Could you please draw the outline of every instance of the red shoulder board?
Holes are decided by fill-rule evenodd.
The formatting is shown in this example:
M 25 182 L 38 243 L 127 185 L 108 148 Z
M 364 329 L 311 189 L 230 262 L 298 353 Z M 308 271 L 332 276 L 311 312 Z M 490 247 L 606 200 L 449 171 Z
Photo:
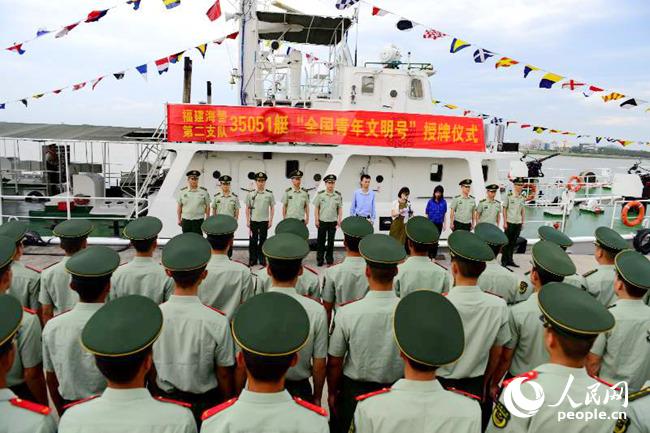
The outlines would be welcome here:
M 64 405 L 63 409 L 67 409 L 76 405 L 92 400 L 100 396 L 98 395 L 94 395 L 89 397 L 72 402 L 65 405 Z
M 605 385 L 611 388 L 615 387 L 614 386 L 613 384 L 609 383 L 606 381 L 597 376 L 591 376 L 592 378 Z
M 373 396 L 389 392 L 391 391 L 391 388 L 385 388 L 369 393 L 368 393 L 357 396 L 354 398 L 358 401 L 362 401 Z
M 48 269 L 49 268 L 61 262 L 55 262 L 53 263 L 52 263 L 44 267 L 43 268 L 42 270 Z
M 448 297 L 449 292 L 443 292 L 445 293 L 441 293 L 441 295 L 446 297 L 447 295 Z
M 504 388 L 508 385 L 516 378 L 525 377 L 527 381 L 528 380 L 535 379 L 538 377 L 538 372 L 534 370 L 533 370 L 526 372 L 503 381 L 502 383 L 502 387 Z
M 117 266 L 119 267 L 123 266 L 129 263 L 128 261 L 124 261 L 126 262 L 122 262 Z
M 206 304 L 202 304 L 205 306 L 219 313 L 224 316 L 225 316 L 225 313 L 222 311 L 216 308 Z
M 359 298 L 359 299 L 356 299 L 350 300 L 346 302 L 339 304 L 339 307 L 341 307 L 355 302 L 360 300 L 360 299 L 364 299 L 363 298 Z
M 235 397 L 227 401 L 204 411 L 201 416 L 201 420 L 203 421 L 220 412 L 228 408 L 234 404 L 239 399 Z
M 320 299 L 316 298 L 313 297 L 308 295 L 303 294 L 300 296 L 302 296 L 309 299 L 314 301 L 322 305 L 322 301 Z
M 38 273 L 41 273 L 42 272 L 41 269 L 39 269 L 30 265 L 25 265 L 26 268 Z
M 318 272 L 312 268 L 308 266 L 304 265 L 303 264 L 303 268 L 304 268 L 316 275 L 318 275 Z
M 481 397 L 478 396 L 455 388 L 448 388 L 447 391 L 450 391 L 464 396 L 469 398 L 474 399 L 480 402 L 481 401 Z
M 317 413 L 322 416 L 326 417 L 328 415 L 327 411 L 323 408 L 314 404 L 308 402 L 298 397 L 293 397 L 294 401 L 298 404 L 312 411 Z
M 192 405 L 192 404 L 180 401 L 162 397 L 158 395 L 155 399 L 162 402 L 171 403 L 179 405 L 191 409 Z
M 9 400 L 13 406 L 22 408 L 32 412 L 38 413 L 44 415 L 50 415 L 50 407 L 46 406 L 33 402 L 26 400 L 18 398 L 14 398 Z
M 37 314 L 37 312 L 35 310 L 27 308 L 28 307 L 23 307 L 23 309 L 24 311 L 33 315 Z

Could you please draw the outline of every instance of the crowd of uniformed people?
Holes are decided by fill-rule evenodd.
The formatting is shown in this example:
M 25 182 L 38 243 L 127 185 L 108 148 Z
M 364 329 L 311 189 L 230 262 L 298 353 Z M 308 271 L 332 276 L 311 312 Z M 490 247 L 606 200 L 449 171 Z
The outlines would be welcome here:
M 405 245 L 389 235 L 373 233 L 374 197 L 369 197 L 368 183 L 355 193 L 352 215 L 343 220 L 341 195 L 334 190 L 336 176 L 325 176 L 326 189 L 316 193 L 314 218 L 318 227 L 317 262 L 331 264 L 319 277 L 302 263 L 308 252 L 309 195 L 300 185 L 301 172 L 296 172 L 283 198 L 282 220 L 267 240 L 273 217 L 273 194 L 265 188 L 263 172 L 246 200 L 246 221 L 251 233 L 249 266 L 230 259 L 240 202 L 230 190 L 230 176 L 221 176 L 222 191 L 211 200 L 192 171 L 178 198 L 178 222 L 185 231 L 164 245 L 160 264 L 153 257 L 162 223 L 150 215 L 130 222 L 123 231 L 136 256 L 121 267 L 119 254 L 107 246 L 86 246 L 94 225 L 83 219 L 66 220 L 53 228 L 66 257 L 39 273 L 21 263 L 27 224 L 15 221 L 0 225 L 0 432 L 344 432 L 642 432 L 650 431 L 650 368 L 650 307 L 646 304 L 650 287 L 650 260 L 631 249 L 619 234 L 605 226 L 595 230 L 596 269 L 580 276 L 566 251 L 572 240 L 553 227 L 539 227 L 540 240 L 532 248 L 530 270 L 522 281 L 509 267 L 524 216 L 519 179 L 502 205 L 491 194 L 477 205 L 469 194 L 471 181 L 464 180 L 450 207 L 453 233 L 447 239 L 452 264 L 448 270 L 429 257 L 440 237 L 439 226 L 429 218 L 415 215 L 404 220 Z M 542 387 L 546 403 L 533 414 L 513 414 L 502 390 L 515 379 L 522 382 L 520 391 L 528 400 L 538 396 L 524 382 L 533 381 Z M 344 234 L 345 259 L 333 265 L 333 238 L 338 227 Z M 584 419 L 596 400 L 605 418 Z M 558 412 L 583 411 L 583 417 L 560 421 Z M 626 401 L 611 397 L 625 388 Z M 503 213 L 505 232 L 497 226 Z

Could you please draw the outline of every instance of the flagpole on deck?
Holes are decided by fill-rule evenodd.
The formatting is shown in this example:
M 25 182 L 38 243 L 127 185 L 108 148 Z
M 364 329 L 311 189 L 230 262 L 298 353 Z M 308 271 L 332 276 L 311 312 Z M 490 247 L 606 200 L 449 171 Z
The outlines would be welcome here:
M 359 27 L 359 5 L 358 3 L 355 9 L 354 18 L 354 19 L 356 23 L 355 40 L 354 65 L 356 68 L 357 64 L 358 43 Z

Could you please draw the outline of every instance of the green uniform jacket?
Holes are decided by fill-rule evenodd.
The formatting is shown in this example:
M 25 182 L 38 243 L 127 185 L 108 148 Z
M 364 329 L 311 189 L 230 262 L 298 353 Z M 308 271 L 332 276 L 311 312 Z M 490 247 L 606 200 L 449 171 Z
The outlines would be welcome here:
M 520 283 L 519 279 L 515 273 L 504 267 L 496 260 L 488 262 L 485 271 L 480 276 L 477 285 L 484 291 L 496 295 L 505 300 L 507 304 L 511 304 L 515 303 Z
M 111 287 L 108 298 L 110 300 L 129 295 L 136 294 L 147 297 L 158 304 L 165 302 L 173 292 L 174 286 L 173 278 L 168 277 L 162 265 L 150 257 L 139 257 L 135 256 L 132 261 L 121 266 L 116 270 L 111 279 Z
M 472 222 L 473 213 L 476 207 L 475 199 L 471 194 L 467 197 L 463 197 L 462 195 L 457 195 L 459 196 L 454 197 L 449 208 L 454 210 L 454 220 L 463 223 L 468 224 Z
M 237 210 L 240 209 L 240 205 L 238 196 L 233 191 L 227 195 L 220 191 L 215 194 L 212 204 L 212 208 L 216 211 L 216 214 L 223 214 L 231 216 L 234 218 Z
M 254 292 L 254 285 L 252 275 L 248 267 L 240 263 L 231 260 L 224 254 L 212 254 L 206 268 L 208 272 L 206 277 L 199 286 L 198 295 L 202 303 L 218 309 L 223 312 L 226 316 L 230 320 L 238 306 L 253 296 Z
M 63 257 L 61 261 L 43 270 L 41 274 L 39 301 L 41 305 L 52 305 L 54 316 L 69 310 L 78 302 L 79 297 L 77 293 L 70 289 L 70 275 L 65 268 L 65 264 L 70 257 Z
M 617 298 L 614 292 L 614 281 L 616 274 L 615 265 L 599 265 L 593 270 L 584 274 L 584 284 L 588 292 L 606 306 L 612 305 L 616 302 Z
M 205 218 L 206 212 L 209 208 L 210 204 L 210 196 L 207 190 L 203 187 L 199 187 L 195 190 L 192 190 L 187 187 L 183 187 L 180 191 L 177 202 L 182 208 L 181 218 L 188 220 L 196 220 Z
M 258 222 L 264 221 L 268 221 L 270 216 L 270 207 L 274 206 L 275 200 L 272 191 L 267 189 L 261 192 L 254 190 L 249 193 L 246 198 L 246 206 L 251 209 L 250 220 Z
M 297 191 L 292 187 L 286 189 L 282 198 L 282 202 L 283 206 L 286 206 L 286 218 L 294 218 L 304 220 L 305 218 L 305 210 L 309 203 L 309 193 L 303 188 L 301 188 Z
M 318 301 L 321 299 L 320 286 L 320 282 L 318 277 L 315 273 L 308 269 L 303 267 L 303 273 L 298 277 L 295 289 L 301 295 L 306 296 Z M 272 285 L 272 280 L 267 271 L 266 267 L 264 267 L 254 272 L 255 278 L 255 286 L 254 293 L 259 294 L 267 292 Z
M 364 257 L 348 256 L 341 263 L 333 266 L 325 270 L 323 279 L 322 298 L 324 302 L 333 303 L 337 310 L 343 304 L 360 299 L 368 292 L 368 283 L 365 275 L 366 263 Z
M 522 195 L 516 196 L 511 192 L 506 197 L 503 203 L 503 206 L 506 210 L 506 219 L 508 223 L 518 224 L 522 224 L 522 216 L 521 211 L 525 206 L 525 199 Z
M 40 274 L 37 272 L 27 267 L 18 261 L 13 261 L 11 265 L 12 275 L 11 285 L 8 290 L 7 293 L 12 295 L 20 301 L 23 307 L 29 308 L 37 311 L 40 306 L 40 304 L 38 300 L 40 292 Z
M 481 223 L 485 222 L 497 225 L 497 218 L 500 213 L 502 209 L 501 202 L 497 200 L 490 201 L 486 199 L 481 199 L 476 207 L 476 211 L 479 217 L 478 222 Z
M 533 293 L 528 299 L 516 305 L 510 306 L 509 324 L 511 339 L 505 346 L 514 351 L 510 368 L 510 373 L 515 376 L 525 373 L 538 366 L 549 361 L 549 355 L 544 344 L 544 330 L 543 325 L 539 318 L 542 314 L 538 304 L 537 293 Z
M 57 427 L 55 422 L 51 415 L 44 415 L 35 411 L 12 405 L 10 401 L 18 398 L 9 388 L 0 388 L 0 431 L 7 432 L 44 433 L 56 433 Z
M 446 270 L 439 265 L 433 262 L 426 256 L 411 256 L 403 263 L 398 266 L 398 273 L 394 281 L 394 290 L 396 295 L 401 298 L 418 289 L 425 289 L 434 291 L 441 294 L 449 291 L 449 283 Z
M 40 321 L 37 315 L 29 311 L 24 311 L 21 325 L 17 333 L 16 342 L 16 354 L 12 366 L 7 374 L 6 380 L 9 387 L 25 383 L 24 372 L 24 368 L 32 368 L 42 363 L 42 347 L 41 328 Z
M 319 220 L 325 222 L 334 222 L 338 221 L 338 214 L 343 205 L 342 195 L 338 190 L 330 194 L 325 189 L 317 194 L 313 201 L 315 208 L 319 209 Z

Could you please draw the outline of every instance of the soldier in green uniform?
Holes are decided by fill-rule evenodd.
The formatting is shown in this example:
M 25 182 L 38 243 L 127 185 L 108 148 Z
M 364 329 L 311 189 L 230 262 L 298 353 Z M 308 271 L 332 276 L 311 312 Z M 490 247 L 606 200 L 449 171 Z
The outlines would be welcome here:
M 371 223 L 365 217 L 351 216 L 342 220 L 341 229 L 344 235 L 344 244 L 346 255 L 343 262 L 326 269 L 324 273 L 321 295 L 328 317 L 328 323 L 330 323 L 333 309 L 337 311 L 343 305 L 362 298 L 368 291 L 368 282 L 366 276 L 366 263 L 359 251 L 359 244 L 362 238 L 373 233 L 374 229 Z
M 118 268 L 113 275 L 111 282 L 111 289 L 108 296 L 109 300 L 132 294 L 138 294 L 148 297 L 158 304 L 165 302 L 173 292 L 173 280 L 166 274 L 164 268 L 152 258 L 157 246 L 157 238 L 162 228 L 162 223 L 158 218 L 151 216 L 144 216 L 131 221 L 124 229 L 123 234 L 130 242 L 136 251 L 135 257 L 128 263 Z
M 202 235 L 201 229 L 201 225 L 205 219 L 210 215 L 210 197 L 206 188 L 198 186 L 199 178 L 201 173 L 197 170 L 192 170 L 186 173 L 188 180 L 188 186 L 181 188 L 177 200 L 177 221 L 179 226 L 181 226 L 183 233 L 192 232 Z
M 498 391 L 498 384 L 503 376 L 507 379 L 527 372 L 537 366 L 548 362 L 549 355 L 544 345 L 543 327 L 539 319 L 541 313 L 538 303 L 538 293 L 546 283 L 562 282 L 565 277 L 575 273 L 575 266 L 567 254 L 559 246 L 548 241 L 541 241 L 533 246 L 532 252 L 533 268 L 530 274 L 534 291 L 528 299 L 511 307 L 509 317 L 510 341 L 505 345 L 500 362 L 491 384 L 491 393 L 494 398 Z
M 470 195 L 472 180 L 470 179 L 464 179 L 459 182 L 461 189 L 461 194 L 454 197 L 450 206 L 450 222 L 452 231 L 461 230 L 471 231 L 475 221 L 474 221 L 476 205 L 475 198 Z
M 372 234 L 364 237 L 359 244 L 359 250 L 366 263 L 366 275 L 369 287 L 368 293 L 361 299 L 341 307 L 335 316 L 334 327 L 330 340 L 328 364 L 328 403 L 334 414 L 332 426 L 334 432 L 347 432 L 351 424 L 356 404 L 356 396 L 390 386 L 402 376 L 404 367 L 399 351 L 392 338 L 393 316 L 395 308 L 399 300 L 393 292 L 393 280 L 397 273 L 397 266 L 405 257 L 405 251 L 402 245 L 392 237 L 382 234 Z
M 446 433 L 452 430 L 461 433 L 475 433 L 481 430 L 481 415 L 479 403 L 464 393 L 445 390 L 436 378 L 436 370 L 439 366 L 456 361 L 462 354 L 464 346 L 464 335 L 462 322 L 458 311 L 444 296 L 428 291 L 415 291 L 401 300 L 396 309 L 394 319 L 394 337 L 404 361 L 404 378 L 397 381 L 392 387 L 357 397 L 358 402 L 355 413 L 352 431 L 356 433 L 380 433 L 411 432 Z M 426 316 L 431 320 L 420 320 Z M 423 340 L 431 343 L 422 345 Z
M 246 202 L 246 218 L 247 226 L 250 230 L 249 243 L 249 266 L 255 266 L 258 262 L 263 266 L 267 265 L 262 252 L 262 246 L 267 237 L 268 229 L 272 226 L 274 211 L 275 200 L 272 191 L 265 188 L 266 184 L 267 176 L 264 172 L 259 172 L 255 174 L 256 184 L 256 188 L 247 195 Z
M 503 209 L 504 225 L 504 230 L 508 240 L 508 244 L 503 248 L 502 253 L 501 262 L 503 266 L 509 266 L 520 267 L 514 262 L 513 257 L 517 241 L 521 232 L 525 219 L 525 199 L 522 194 L 524 178 L 515 178 L 513 181 L 513 191 L 507 195 L 502 205 Z
M 485 222 L 481 222 L 476 225 L 475 230 L 476 235 L 489 245 L 494 254 L 494 259 L 486 263 L 486 269 L 483 271 L 478 279 L 478 286 L 484 291 L 498 296 L 505 300 L 508 305 L 515 303 L 516 298 L 519 287 L 519 278 L 509 269 L 501 265 L 498 261 L 497 257 L 508 240 L 504 233 L 497 225 Z
M 82 349 L 79 340 L 83 328 L 92 315 L 103 306 L 109 292 L 111 281 L 111 275 L 119 265 L 121 257 L 113 250 L 104 246 L 91 246 L 74 255 L 66 263 L 66 269 L 71 275 L 70 288 L 79 294 L 79 301 L 71 310 L 48 321 L 43 331 L 43 357 L 48 389 L 54 405 L 60 416 L 67 404 L 101 393 L 106 387 L 106 381 L 97 368 L 92 357 Z
M 211 256 L 206 268 L 208 273 L 204 280 L 199 284 L 198 296 L 202 303 L 224 312 L 227 318 L 231 319 L 237 307 L 254 295 L 253 279 L 249 268 L 243 264 L 230 260 L 226 252 L 231 250 L 234 234 L 238 226 L 237 221 L 231 216 L 224 214 L 218 214 L 210 217 L 203 223 L 202 229 L 206 234 L 212 250 Z
M 584 283 L 588 292 L 606 306 L 611 305 L 616 302 L 616 297 L 614 293 L 614 281 L 616 276 L 615 261 L 616 255 L 621 251 L 628 248 L 628 242 L 622 238 L 620 234 L 608 227 L 600 227 L 595 230 L 595 248 L 594 257 L 599 266 L 583 275 L 584 279 Z
M 231 191 L 231 184 L 232 178 L 228 175 L 223 175 L 219 177 L 221 190 L 215 194 L 212 204 L 212 215 L 224 214 L 232 217 L 236 220 L 238 220 L 239 216 L 240 203 L 237 194 Z
M 594 376 L 598 376 L 604 380 L 614 384 L 625 381 L 629 390 L 638 391 L 650 377 L 650 308 L 643 301 L 643 297 L 650 288 L 650 260 L 638 252 L 631 250 L 626 250 L 619 253 L 615 259 L 616 274 L 614 288 L 617 299 L 615 304 L 608 309 L 616 320 L 616 328 L 599 335 L 592 348 L 588 361 L 588 370 Z
M 16 346 L 14 342 L 16 335 L 19 331 L 24 313 L 20 303 L 14 296 L 0 293 L 0 431 L 7 432 L 52 433 L 57 432 L 56 423 L 50 415 L 50 407 L 19 398 L 7 387 L 7 374 L 16 355 Z M 0 247 L 0 263 L 10 262 L 14 252 L 6 248 Z M 11 273 L 5 269 L 0 269 L 0 284 L 7 284 Z M 1 268 L 9 268 L 4 263 Z M 2 240 L 9 239 L 3 236 Z M 8 280 L 3 283 L 2 280 Z
M 207 410 L 203 415 L 202 433 L 244 433 L 264 431 L 290 433 L 328 433 L 327 412 L 318 406 L 297 397 L 292 398 L 285 388 L 285 376 L 290 367 L 296 366 L 299 361 L 297 354 L 307 343 L 310 335 L 310 322 L 308 314 L 300 303 L 294 297 L 279 293 L 272 292 L 255 296 L 243 304 L 235 314 L 232 325 L 233 336 L 241 350 L 237 355 L 237 363 L 245 368 L 247 376 L 247 385 L 238 398 L 230 399 L 225 403 Z
M 561 247 L 565 251 L 571 246 L 573 245 L 573 241 L 564 233 L 550 226 L 540 226 L 538 229 L 538 234 L 541 240 L 546 240 L 554 243 Z M 586 284 L 583 276 L 574 272 L 574 274 L 565 277 L 564 280 L 565 283 L 574 285 L 579 288 L 586 290 Z
M 479 223 L 487 222 L 499 226 L 502 209 L 500 201 L 496 200 L 496 193 L 500 187 L 496 184 L 491 184 L 486 186 L 486 192 L 487 198 L 480 200 L 476 208 L 476 215 L 475 220 Z
M 395 293 L 398 297 L 403 298 L 413 291 L 423 289 L 431 290 L 441 294 L 449 291 L 449 281 L 445 269 L 430 260 L 428 256 L 428 252 L 433 244 L 438 243 L 439 233 L 436 227 L 428 218 L 421 216 L 416 216 L 409 219 L 405 226 L 407 241 L 407 246 L 410 253 L 406 261 L 398 266 L 398 273 L 394 282 Z
M 59 262 L 54 265 L 43 270 L 41 274 L 41 289 L 39 295 L 39 301 L 43 309 L 43 320 L 44 324 L 54 316 L 71 309 L 78 301 L 78 294 L 70 289 L 70 275 L 65 268 L 65 264 L 71 256 L 87 246 L 87 237 L 94 228 L 90 221 L 83 219 L 72 219 L 61 222 L 54 227 L 53 234 L 60 238 L 60 247 L 65 251 L 65 257 Z
M 309 222 L 309 196 L 308 191 L 301 187 L 303 172 L 299 170 L 294 170 L 290 175 L 292 186 L 286 189 L 282 198 L 282 202 L 283 206 L 282 210 L 283 218 L 295 218 L 301 220 L 307 226 Z
M 621 406 L 622 401 L 610 397 L 612 390 L 587 374 L 585 359 L 597 335 L 612 329 L 615 324 L 614 317 L 605 307 L 583 290 L 566 283 L 554 282 L 543 286 L 537 296 L 544 328 L 544 342 L 549 354 L 549 362 L 541 365 L 519 378 L 504 382 L 504 388 L 499 401 L 494 407 L 488 432 L 609 432 L 614 431 L 617 412 L 624 410 Z M 507 396 L 511 398 L 515 392 L 519 395 L 519 402 L 532 402 L 536 411 L 531 412 L 529 407 L 524 410 L 522 417 L 512 413 L 504 402 Z M 529 379 L 537 387 L 521 383 Z M 540 402 L 539 389 L 543 390 L 544 399 Z M 509 386 L 515 387 L 510 391 Z M 534 403 L 539 401 L 541 406 Z
M 328 174 L 324 178 L 326 189 L 318 192 L 313 201 L 314 207 L 314 216 L 315 224 L 318 230 L 317 245 L 317 265 L 322 267 L 325 261 L 329 265 L 333 265 L 333 256 L 334 240 L 337 227 L 341 225 L 342 217 L 342 209 L 343 203 L 341 193 L 335 190 L 336 176 L 332 174 Z
M 58 433 L 83 433 L 114 432 L 145 433 L 153 432 L 168 433 L 197 433 L 197 428 L 190 410 L 179 402 L 153 397 L 144 385 L 153 364 L 151 347 L 158 338 L 163 326 L 163 318 L 159 307 L 150 299 L 140 295 L 130 295 L 108 302 L 95 313 L 85 325 L 81 334 L 81 346 L 94 356 L 96 365 L 107 381 L 107 387 L 101 395 L 80 401 L 68 408 L 61 418 Z
M 15 220 L 13 221 L 8 221 L 0 225 L 0 236 L 6 236 L 15 240 L 16 246 L 16 252 L 11 266 L 12 274 L 12 280 L 8 293 L 17 298 L 21 303 L 25 307 L 35 311 L 40 315 L 41 309 L 38 299 L 40 291 L 40 276 L 38 272 L 19 262 L 24 252 L 23 240 L 28 228 L 28 223 Z
M 199 284 L 204 280 L 207 274 L 206 267 L 211 255 L 210 243 L 204 238 L 194 233 L 186 233 L 173 237 L 163 250 L 162 262 L 168 274 L 173 278 L 175 283 L 174 292 L 167 302 L 160 305 L 164 324 L 160 337 L 153 346 L 153 358 L 157 374 L 156 383 L 163 397 L 183 401 L 192 405 L 192 411 L 198 424 L 203 411 L 213 405 L 230 398 L 234 395 L 234 349 L 228 319 L 223 312 L 202 303 L 198 295 Z

